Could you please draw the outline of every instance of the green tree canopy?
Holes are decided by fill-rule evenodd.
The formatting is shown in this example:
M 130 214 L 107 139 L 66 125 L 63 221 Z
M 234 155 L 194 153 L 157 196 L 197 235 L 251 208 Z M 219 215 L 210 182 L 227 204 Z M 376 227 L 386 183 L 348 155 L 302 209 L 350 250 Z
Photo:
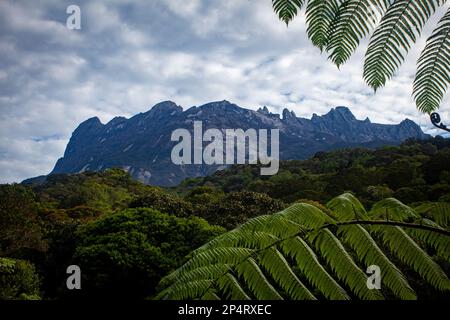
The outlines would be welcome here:
M 12 185 L 0 185 L 0 255 L 15 255 L 22 254 L 26 251 L 45 251 L 47 246 L 43 238 L 43 232 L 40 224 L 40 220 L 38 214 L 38 208 L 35 194 L 27 187 L 20 185 L 14 184 Z
M 40 282 L 38 275 L 36 274 L 34 266 L 30 263 L 26 261 L 6 258 L 0 258 L 0 300 L 38 300 L 40 294 L 39 290 Z
M 140 209 L 129 209 L 97 220 L 82 227 L 78 233 L 79 240 L 73 260 L 82 268 L 83 282 L 83 296 L 118 297 L 128 299 L 141 298 L 151 295 L 162 276 L 183 263 L 186 256 L 192 251 L 223 232 L 222 228 L 209 225 L 205 220 L 195 217 L 181 218 L 161 213 L 151 209 L 138 208 Z

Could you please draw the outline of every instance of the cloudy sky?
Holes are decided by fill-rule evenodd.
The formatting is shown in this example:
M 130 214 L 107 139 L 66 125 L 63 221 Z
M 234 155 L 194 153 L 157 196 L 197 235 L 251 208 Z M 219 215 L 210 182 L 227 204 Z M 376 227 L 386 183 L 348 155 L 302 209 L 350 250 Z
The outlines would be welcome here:
M 49 172 L 63 152 L 72 132 L 80 122 L 96 115 L 105 123 L 115 116 L 130 116 L 147 110 L 160 101 L 171 100 L 186 108 L 208 102 L 226 99 L 243 107 L 255 109 L 266 104 L 272 112 L 279 112 L 285 107 L 294 110 L 298 116 L 309 117 L 314 113 L 325 114 L 332 106 L 347 105 L 359 119 L 369 117 L 373 122 L 397 123 L 407 117 L 419 123 L 426 132 L 434 133 L 427 117 L 418 112 L 411 97 L 415 63 L 424 43 L 425 38 L 413 48 L 408 61 L 389 84 L 375 95 L 362 80 L 363 50 L 359 50 L 347 64 L 339 70 L 306 39 L 304 17 L 300 16 L 287 29 L 272 12 L 270 0 L 141 0 L 76 1 L 50 0 L 45 1 L 1 0 L 0 5 L 0 183 L 17 181 Z M 81 30 L 69 30 L 66 26 L 66 8 L 73 3 L 81 7 Z M 450 120 L 449 100 L 448 95 L 440 112 L 444 119 Z M 426 37 L 444 11 L 440 11 L 427 26 Z

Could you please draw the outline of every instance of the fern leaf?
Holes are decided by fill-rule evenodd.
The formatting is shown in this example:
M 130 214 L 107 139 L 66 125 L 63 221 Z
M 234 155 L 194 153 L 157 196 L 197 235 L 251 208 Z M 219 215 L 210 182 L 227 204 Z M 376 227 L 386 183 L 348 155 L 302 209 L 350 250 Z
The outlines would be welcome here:
M 156 298 L 159 299 L 183 300 L 202 297 L 210 288 L 214 281 L 207 279 L 205 280 L 196 280 L 190 281 L 183 283 L 178 282 L 173 285 L 167 289 L 161 292 Z
M 356 197 L 349 193 L 344 194 L 334 198 L 327 203 L 327 207 L 331 209 L 335 216 L 338 221 L 361 220 L 368 220 L 367 212 L 364 207 L 359 201 Z
M 425 24 L 439 6 L 445 3 L 445 0 L 398 0 L 391 5 L 382 19 L 380 25 L 375 31 L 370 41 L 366 56 L 364 67 L 364 77 L 367 83 L 376 90 L 385 85 L 386 81 L 391 78 L 403 62 L 412 44 L 416 42 L 417 37 L 421 32 Z
M 307 33 L 314 46 L 316 46 L 322 51 L 325 49 L 329 41 L 330 35 L 330 29 L 332 24 L 338 13 L 340 4 L 344 1 L 342 0 L 329 0 L 325 1 L 321 0 L 309 0 L 306 9 L 306 13 Z
M 275 243 L 279 241 L 280 239 L 272 233 L 260 231 L 254 231 L 239 229 L 239 228 L 219 236 L 208 243 L 201 248 L 202 250 L 213 247 L 243 247 L 253 249 L 260 249 L 268 247 Z
M 449 238 L 441 234 L 435 232 L 431 232 L 427 230 L 411 229 L 406 229 L 407 233 L 414 239 L 427 245 L 435 250 L 437 255 L 450 263 L 450 243 Z M 427 218 L 423 218 L 420 222 L 424 225 L 430 226 L 434 228 L 438 228 L 445 229 L 447 220 L 441 220 L 442 224 L 441 225 Z M 419 207 L 428 207 L 436 204 L 438 209 L 450 209 L 450 206 L 443 206 L 448 203 L 434 203 L 430 204 L 425 204 Z M 440 217 L 446 215 L 448 219 L 449 211 L 443 211 L 441 214 L 440 212 L 437 214 L 438 222 Z M 430 211 L 426 211 L 427 216 Z M 432 215 L 433 219 L 437 217 Z
M 216 301 L 220 300 L 220 298 L 216 293 L 214 289 L 210 289 L 203 295 L 202 299 L 205 300 Z
M 449 246 L 448 233 L 428 218 L 414 218 L 419 224 L 379 220 L 359 220 L 368 217 L 362 204 L 350 194 L 345 194 L 330 201 L 329 206 L 334 212 L 335 220 L 316 206 L 300 203 L 274 215 L 257 217 L 232 231 L 213 240 L 192 253 L 187 263 L 163 279 L 160 285 L 163 289 L 157 299 L 248 299 L 252 297 L 263 300 L 284 299 L 314 299 L 322 296 L 327 298 L 344 300 L 354 296 L 363 299 L 384 299 L 382 291 L 368 289 L 367 276 L 357 263 L 367 266 L 375 263 L 383 269 L 383 284 L 400 299 L 412 299 L 417 298 L 400 270 L 388 257 L 396 255 L 402 264 L 412 268 L 427 283 L 441 290 L 450 290 L 449 280 L 444 272 L 418 244 L 425 244 L 435 249 L 438 255 L 448 258 Z M 377 204 L 382 208 L 391 207 L 399 212 L 392 216 L 399 220 L 410 219 L 412 209 L 393 199 Z M 378 235 L 385 245 L 382 251 L 370 234 Z M 337 237 L 329 229 L 337 230 Z
M 320 263 L 316 255 L 306 242 L 297 236 L 296 238 L 286 240 L 281 244 L 283 251 L 297 262 L 297 266 L 302 274 L 306 277 L 311 284 L 315 287 L 327 298 L 334 300 L 346 300 L 350 299 L 346 292 L 333 278 Z
M 398 227 L 387 226 L 383 228 L 374 225 L 371 229 L 381 234 L 383 241 L 401 261 L 413 269 L 433 286 L 442 291 L 450 289 L 450 281 L 442 270 L 422 248 L 415 242 L 411 238 L 405 231 Z M 403 248 L 400 250 L 397 248 Z
M 415 300 L 417 297 L 414 291 L 410 286 L 405 277 L 401 272 L 386 256 L 378 246 L 374 240 L 367 231 L 361 225 L 355 225 L 351 226 L 342 226 L 338 228 L 338 235 L 356 252 L 358 257 L 363 261 L 367 267 L 371 265 L 378 265 L 383 272 L 382 283 L 388 288 L 399 298 L 405 300 Z
M 425 113 L 430 113 L 438 109 L 449 86 L 450 78 L 450 8 L 440 21 L 438 26 L 429 39 L 428 38 L 427 44 L 418 61 L 418 70 L 414 82 L 414 96 L 416 103 L 418 109 Z
M 254 259 L 251 258 L 246 260 L 242 263 L 236 266 L 236 270 L 239 275 L 240 276 L 245 279 L 247 285 L 252 291 L 255 296 L 258 300 L 280 300 L 284 299 L 281 296 L 267 279 L 266 277 Z
M 193 253 L 192 258 L 188 262 L 178 269 L 164 278 L 163 281 L 167 283 L 176 282 L 180 277 L 183 274 L 204 266 L 212 265 L 220 263 L 226 264 L 230 264 L 234 265 L 239 263 L 244 260 L 248 257 L 255 253 L 255 250 L 250 249 L 246 248 L 232 247 L 219 247 L 215 248 L 210 248 L 206 250 L 199 250 Z
M 370 211 L 369 215 L 371 219 L 382 219 L 394 221 L 413 221 L 419 219 L 420 217 L 413 209 L 396 199 L 392 198 L 388 198 L 380 201 L 375 204 Z
M 334 220 L 326 214 L 316 207 L 310 204 L 302 203 L 297 203 L 286 209 L 282 212 L 284 217 L 289 220 L 294 222 L 303 227 L 303 229 L 313 229 L 322 227 L 325 224 L 329 224 L 334 223 Z
M 415 208 L 416 212 L 423 217 L 431 219 L 439 225 L 444 228 L 448 227 L 450 223 L 450 203 L 444 202 L 436 202 L 432 203 L 425 203 Z
M 324 229 L 313 237 L 313 242 L 323 257 L 339 279 L 347 284 L 352 290 L 352 292 L 362 299 L 377 300 L 383 299 L 383 296 L 377 291 L 369 290 L 367 286 L 367 277 L 363 271 L 357 266 L 349 254 L 345 249 L 342 244 L 328 229 Z
M 447 236 L 423 230 L 407 230 L 407 233 L 413 238 L 424 243 L 436 251 L 436 255 L 442 258 L 448 262 L 450 262 L 450 242 Z
M 284 214 L 285 212 L 284 210 L 283 212 L 271 215 L 261 216 L 251 220 L 239 227 L 239 230 L 246 231 L 244 232 L 268 231 L 276 236 L 281 236 L 285 237 L 289 235 L 294 235 L 299 232 L 302 226 L 290 219 L 287 219 Z
M 270 248 L 263 253 L 260 259 L 261 264 L 270 274 L 272 278 L 276 280 L 278 284 L 286 293 L 291 299 L 298 300 L 315 300 L 315 298 L 312 294 L 301 282 L 292 270 L 290 266 L 286 260 L 283 256 L 278 250 L 274 248 Z
M 274 10 L 276 14 L 278 14 L 279 19 L 286 23 L 287 26 L 294 18 L 298 13 L 298 12 L 304 4 L 304 0 L 272 0 L 272 5 Z
M 222 287 L 225 292 L 227 293 L 225 297 L 229 300 L 250 300 L 250 298 L 241 286 L 238 281 L 232 274 L 228 273 L 222 277 L 218 279 L 218 283 L 220 287 Z
M 331 34 L 326 49 L 330 53 L 329 57 L 338 67 L 346 62 L 359 45 L 361 40 L 369 34 L 374 29 L 378 22 L 380 17 L 385 13 L 389 5 L 389 0 L 347 0 L 339 8 L 337 15 L 330 28 Z

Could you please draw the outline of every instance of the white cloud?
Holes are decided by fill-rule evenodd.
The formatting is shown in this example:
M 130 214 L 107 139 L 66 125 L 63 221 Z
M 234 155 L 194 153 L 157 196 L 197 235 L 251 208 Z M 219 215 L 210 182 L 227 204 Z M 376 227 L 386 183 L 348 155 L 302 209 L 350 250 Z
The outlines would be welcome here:
M 226 1 L 219 0 L 103 1 L 78 1 L 82 11 L 82 30 L 76 31 L 65 28 L 65 2 L 51 0 L 36 2 L 31 0 L 18 2 L 9 0 L 0 4 L 0 182 L 19 181 L 28 177 L 48 173 L 62 154 L 72 132 L 81 121 L 96 115 L 105 123 L 117 115 L 131 116 L 163 100 L 172 100 L 186 107 L 212 101 L 226 99 L 244 107 L 255 109 L 266 104 L 273 112 L 279 112 L 285 107 L 293 109 L 298 116 L 309 117 L 314 113 L 321 114 L 338 105 L 347 105 L 360 120 L 369 117 L 373 122 L 397 123 L 407 117 L 419 123 L 429 132 L 435 133 L 427 117 L 416 110 L 411 94 L 416 61 L 424 43 L 423 38 L 412 50 L 407 62 L 399 71 L 395 78 L 375 95 L 362 80 L 363 50 L 358 50 L 352 59 L 339 70 L 307 40 L 305 29 L 304 15 L 300 15 L 287 29 L 272 12 L 270 0 Z M 443 119 L 450 119 L 448 95 L 441 111 Z M 430 23 L 423 34 L 428 35 L 434 26 Z

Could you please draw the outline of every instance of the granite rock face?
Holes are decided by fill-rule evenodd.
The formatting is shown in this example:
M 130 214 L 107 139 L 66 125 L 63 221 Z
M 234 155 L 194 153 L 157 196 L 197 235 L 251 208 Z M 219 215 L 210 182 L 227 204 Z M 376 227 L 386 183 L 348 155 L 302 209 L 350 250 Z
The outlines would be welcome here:
M 186 178 L 209 175 L 225 166 L 189 165 L 175 166 L 171 160 L 171 151 L 176 142 L 171 142 L 171 134 L 175 129 L 184 128 L 192 132 L 194 121 L 203 121 L 203 131 L 210 128 L 225 129 L 280 129 L 280 159 L 305 159 L 320 151 L 329 151 L 337 148 L 361 146 L 366 147 L 375 147 L 383 145 L 396 145 L 409 138 L 424 139 L 428 137 L 417 124 L 410 120 L 405 120 L 398 125 L 372 124 L 369 119 L 358 121 L 347 107 L 337 107 L 321 117 L 315 114 L 311 119 L 300 118 L 286 108 L 281 115 L 273 114 L 265 107 L 255 111 L 242 108 L 227 101 L 214 102 L 198 107 L 193 107 L 185 111 L 173 102 L 167 101 L 156 105 L 147 112 L 138 114 L 129 119 L 118 117 L 103 125 L 98 118 L 92 118 L 82 122 L 73 133 L 63 158 L 58 160 L 52 173 L 76 173 L 86 171 L 98 171 L 114 167 L 121 167 L 128 171 L 132 177 L 147 184 L 167 186 L 176 185 Z

